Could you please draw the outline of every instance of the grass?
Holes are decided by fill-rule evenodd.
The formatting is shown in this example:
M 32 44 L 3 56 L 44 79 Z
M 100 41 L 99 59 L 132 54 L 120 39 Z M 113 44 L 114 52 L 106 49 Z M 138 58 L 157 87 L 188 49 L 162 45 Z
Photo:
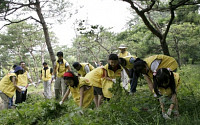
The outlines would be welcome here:
M 65 124 L 74 125 L 112 125 L 150 125 L 189 125 L 191 124 L 196 125 L 200 124 L 200 90 L 199 92 L 200 84 L 200 67 L 197 65 L 187 65 L 189 66 L 182 67 L 182 69 L 178 71 L 181 77 L 181 86 L 178 92 L 179 107 L 180 117 L 176 118 L 173 117 L 171 120 L 166 120 L 162 118 L 159 103 L 153 96 L 150 92 L 144 80 L 141 79 L 135 95 L 134 96 L 128 95 L 128 93 L 122 89 L 116 83 L 113 90 L 115 95 L 109 102 L 104 102 L 99 109 L 95 109 L 94 103 L 87 109 L 81 109 L 77 107 L 71 98 L 63 103 L 65 104 L 61 106 L 53 99 L 49 100 L 45 100 L 43 96 L 36 94 L 43 90 L 41 83 L 38 90 L 30 87 L 29 91 L 34 94 L 30 94 L 28 99 L 26 103 L 21 104 L 15 109 L 8 110 L 4 110 L 0 112 L 0 124 L 18 124 L 34 125 L 32 124 L 47 125 L 45 124 L 53 125 L 57 124 L 62 125 L 67 125 Z M 79 113 L 83 110 L 84 114 Z M 36 93 L 33 91 L 37 91 Z

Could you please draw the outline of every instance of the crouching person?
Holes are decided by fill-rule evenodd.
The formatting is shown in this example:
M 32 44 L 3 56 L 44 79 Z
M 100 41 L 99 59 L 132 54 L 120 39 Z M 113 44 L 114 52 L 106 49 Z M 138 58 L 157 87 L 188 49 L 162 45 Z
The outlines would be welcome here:
M 60 102 L 61 105 L 68 96 L 69 96 L 70 92 L 71 92 L 73 98 L 76 104 L 80 106 L 78 107 L 82 107 L 85 108 L 89 106 L 92 101 L 94 97 L 93 91 L 94 91 L 92 86 L 90 82 L 86 78 L 82 77 L 78 78 L 78 76 L 76 76 L 73 72 L 69 71 L 65 73 L 64 74 L 64 78 L 65 84 L 66 82 L 68 86 L 69 84 L 69 87 L 64 96 Z
M 16 67 L 15 68 L 14 73 L 10 73 L 3 77 L 3 78 L 0 82 L 0 97 L 2 98 L 3 102 L 3 109 L 8 109 L 9 105 L 9 98 L 13 97 L 14 93 L 15 93 L 16 89 L 20 92 L 22 91 L 17 85 L 17 79 L 19 74 L 23 74 L 23 70 L 22 67 L 18 66 Z
M 178 108 L 177 91 L 177 90 L 180 85 L 180 81 L 179 74 L 177 73 L 172 72 L 165 68 L 162 68 L 157 71 L 157 73 L 153 76 L 154 86 L 154 90 L 157 96 L 160 97 L 159 99 L 161 107 L 163 117 L 166 119 L 170 119 L 171 114 L 173 111 L 174 115 L 175 116 L 179 116 Z M 166 100 L 159 96 L 168 97 L 172 102 L 169 107 L 167 113 L 165 110 L 165 104 L 163 100 Z

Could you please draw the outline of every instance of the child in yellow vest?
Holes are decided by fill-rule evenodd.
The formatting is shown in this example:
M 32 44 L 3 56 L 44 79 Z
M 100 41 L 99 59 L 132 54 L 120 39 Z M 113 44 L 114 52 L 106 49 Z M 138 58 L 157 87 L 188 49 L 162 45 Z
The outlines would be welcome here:
M 80 75 L 82 77 L 86 77 L 84 76 L 95 68 L 90 64 L 88 63 L 83 63 L 75 62 L 74 61 L 73 66 L 77 71 L 79 76 Z
M 151 56 L 142 60 L 139 58 L 136 59 L 134 63 L 134 69 L 136 73 L 136 75 L 138 75 L 143 74 L 148 84 L 150 90 L 154 95 L 153 89 L 153 85 L 152 81 L 153 77 L 153 74 L 157 72 L 158 69 L 163 68 L 169 68 L 170 70 L 175 72 L 177 70 L 178 66 L 178 64 L 176 60 L 172 57 L 164 55 L 153 55 L 155 56 Z
M 102 86 L 101 79 L 106 76 L 104 74 L 104 69 L 101 67 L 99 67 L 86 74 L 85 78 L 89 80 L 90 82 L 91 83 L 92 83 L 94 90 L 94 101 L 97 108 L 101 105 L 103 97 Z
M 172 104 L 170 104 L 170 106 L 166 114 L 164 106 L 164 104 L 161 98 L 159 98 L 160 103 L 162 111 L 162 114 L 165 119 L 170 119 L 169 115 L 170 116 L 175 106 L 174 115 L 179 115 L 178 108 L 177 92 L 178 88 L 180 85 L 180 81 L 179 74 L 177 73 L 172 72 L 165 68 L 160 68 L 153 77 L 154 85 L 154 90 L 156 94 L 158 97 L 163 96 L 169 97 L 172 102 Z
M 105 70 L 104 69 L 105 73 L 104 72 L 105 76 L 106 77 L 102 78 L 102 88 L 103 94 L 106 100 L 108 100 L 112 97 L 112 93 L 109 90 L 111 87 L 112 89 L 113 83 L 116 83 L 116 79 L 117 77 L 121 77 L 121 72 L 122 74 L 123 68 L 119 65 L 118 56 L 115 54 L 110 54 L 108 60 L 108 64 L 107 64 L 103 67 Z
M 68 96 L 69 96 L 70 92 L 71 92 L 73 98 L 76 104 L 80 106 L 81 107 L 85 108 L 89 106 L 92 101 L 94 97 L 93 93 L 93 89 L 92 85 L 89 81 L 89 80 L 83 77 L 77 77 L 77 76 L 73 74 L 75 73 L 69 71 L 64 74 L 64 77 L 65 83 L 69 85 L 69 87 L 67 91 L 64 96 L 60 102 L 61 105 Z
M 51 88 L 51 81 L 53 70 L 52 68 L 48 67 L 47 63 L 45 61 L 43 64 L 43 69 L 41 71 L 41 76 L 40 76 L 43 81 L 44 89 L 44 94 L 45 98 L 50 99 L 51 99 L 52 95 Z
M 22 91 L 17 85 L 17 79 L 19 74 L 23 74 L 23 70 L 22 67 L 18 66 L 16 67 L 15 68 L 14 73 L 10 73 L 3 77 L 1 81 L 0 82 L 0 97 L 2 98 L 3 102 L 3 109 L 8 109 L 9 103 L 9 98 L 13 97 L 14 93 L 15 93 L 16 89 L 20 92 Z
M 26 101 L 27 89 L 29 85 L 28 86 L 28 81 L 34 85 L 36 88 L 36 86 L 32 81 L 30 76 L 28 72 L 28 70 L 25 64 L 26 63 L 22 61 L 21 60 L 20 65 L 24 70 L 24 73 L 19 75 L 18 78 L 17 86 L 18 85 L 23 91 L 19 92 L 20 91 L 16 90 L 16 97 L 15 104 L 21 103 Z
M 56 100 L 59 100 L 61 95 L 64 96 L 65 93 L 67 89 L 66 83 L 65 85 L 64 81 L 63 76 L 65 72 L 69 71 L 71 70 L 68 62 L 64 59 L 63 58 L 63 52 L 57 52 L 57 56 L 58 58 L 55 63 L 54 66 L 53 75 L 54 73 L 53 77 L 55 77 L 55 82 L 54 86 L 55 92 L 55 96 Z

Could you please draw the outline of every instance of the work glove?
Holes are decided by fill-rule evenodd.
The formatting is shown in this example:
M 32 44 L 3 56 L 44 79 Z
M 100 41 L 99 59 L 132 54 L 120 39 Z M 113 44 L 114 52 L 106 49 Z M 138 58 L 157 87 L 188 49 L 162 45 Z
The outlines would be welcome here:
M 26 87 L 22 87 L 24 88 L 21 88 L 21 91 L 26 91 Z
M 172 119 L 165 113 L 162 113 L 163 118 L 167 120 L 168 120 Z
M 112 79 L 112 82 L 115 83 L 116 83 L 116 79 Z
M 157 96 L 158 95 L 154 93 L 153 97 L 154 95 L 155 99 Z
M 36 88 L 37 88 L 37 86 L 33 81 L 32 85 Z
M 59 104 L 62 105 L 63 103 L 63 101 L 60 101 Z
M 172 111 L 172 109 L 168 109 L 167 114 L 169 117 L 171 115 Z

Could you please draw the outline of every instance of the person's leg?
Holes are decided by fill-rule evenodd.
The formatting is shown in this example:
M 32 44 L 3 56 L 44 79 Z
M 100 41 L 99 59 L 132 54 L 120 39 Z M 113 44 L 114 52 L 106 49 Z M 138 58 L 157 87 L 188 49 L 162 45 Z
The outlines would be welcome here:
M 26 101 L 27 89 L 26 90 L 21 92 L 22 94 L 22 102 L 25 102 Z
M 47 81 L 43 81 L 44 90 L 44 94 L 45 98 L 49 97 L 47 95 Z
M 46 87 L 47 97 L 49 99 L 51 99 L 52 96 L 51 91 L 51 81 L 50 80 L 46 82 L 48 83 L 46 84 L 47 86 L 46 85 L 47 89 Z
M 98 96 L 96 91 L 96 87 L 92 87 L 94 88 L 94 102 L 96 106 L 97 109 L 98 107 Z
M 54 90 L 55 88 L 55 99 L 58 100 L 60 99 L 60 95 L 61 95 L 60 91 L 61 87 L 61 78 L 57 77 L 55 81 Z
M 64 96 L 67 90 L 67 86 L 68 87 L 65 83 L 63 78 L 61 78 L 61 85 L 62 97 Z
M 10 109 L 13 105 L 13 97 L 12 97 L 10 98 L 9 99 L 9 104 L 8 108 Z
M 22 102 L 21 99 L 22 101 L 21 97 L 22 99 L 21 94 L 22 96 L 21 91 L 20 93 L 17 89 L 16 91 L 16 97 L 15 104 L 21 103 Z
M 131 85 L 130 92 L 131 93 L 135 93 L 136 91 L 138 81 L 138 77 L 137 77 L 135 72 L 133 70 L 132 74 L 132 78 L 130 82 L 130 87 Z
M 8 109 L 9 107 L 9 97 L 5 94 L 2 92 L 0 93 L 0 97 L 1 97 L 3 101 L 3 105 L 2 109 Z

